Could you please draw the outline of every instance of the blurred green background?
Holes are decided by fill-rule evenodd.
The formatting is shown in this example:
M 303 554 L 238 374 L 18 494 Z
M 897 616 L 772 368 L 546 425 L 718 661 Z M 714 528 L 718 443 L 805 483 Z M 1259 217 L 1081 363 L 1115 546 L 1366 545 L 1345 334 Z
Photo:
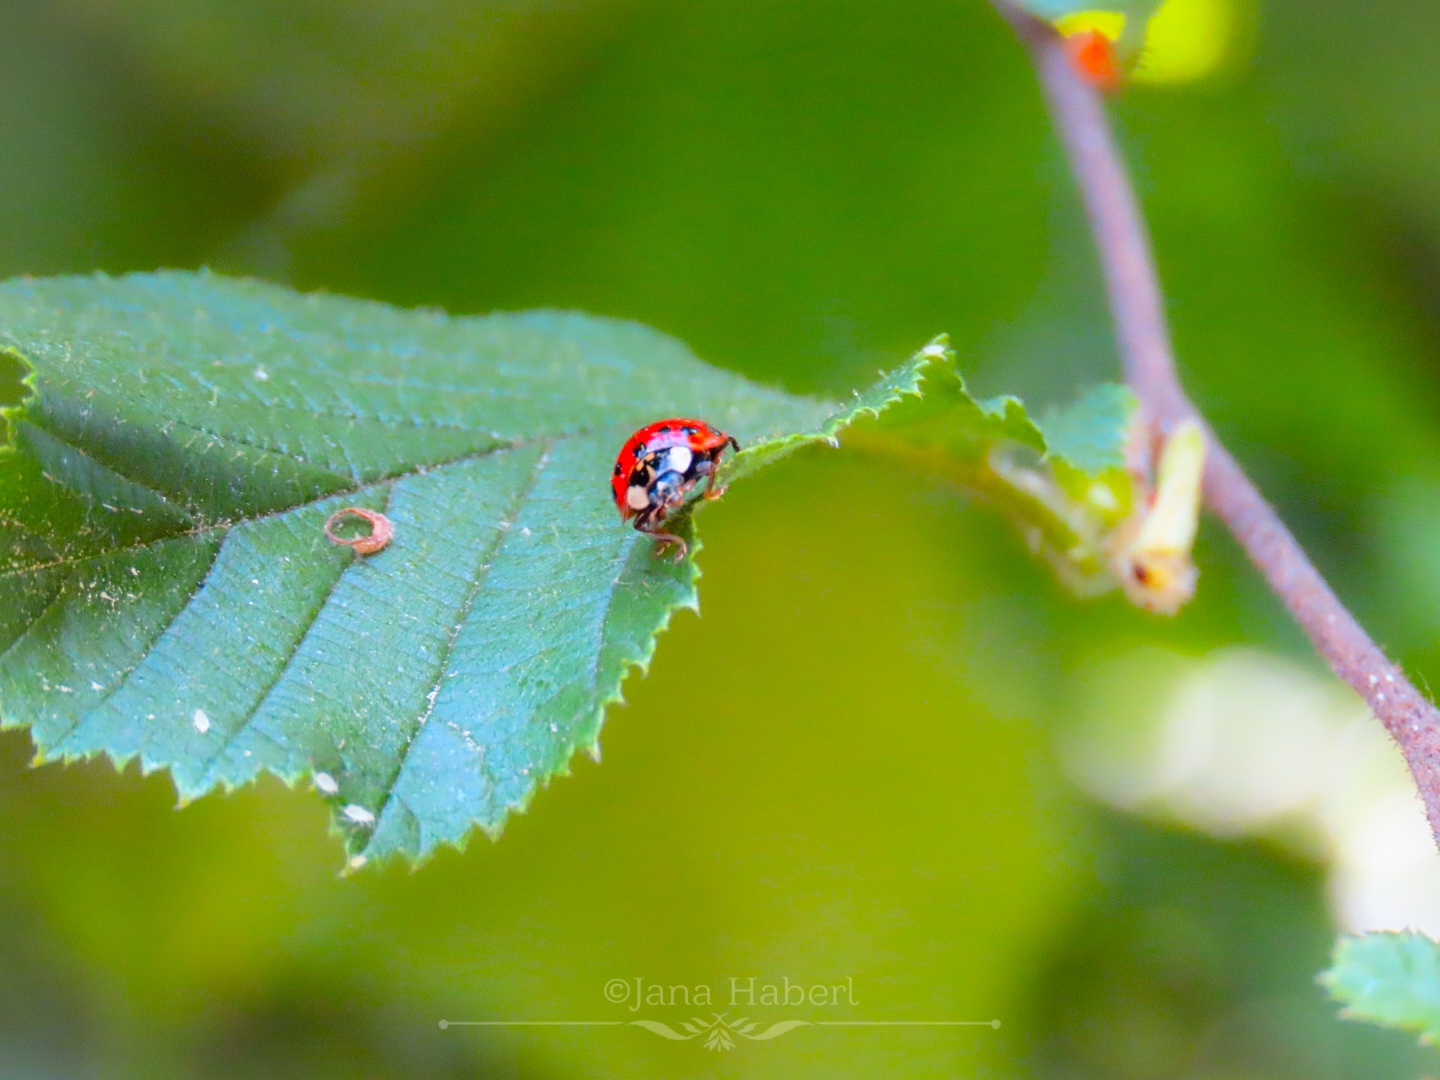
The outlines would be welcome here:
M 344 879 L 319 799 L 271 784 L 175 812 L 169 780 L 90 765 L 29 771 L 23 733 L 0 736 L 0 1080 L 61 1077 L 683 1077 L 1402 1078 L 1440 1067 L 1409 1038 L 1340 1022 L 1313 982 L 1335 933 L 1321 857 L 1264 838 L 1218 837 L 1100 807 L 1066 779 L 1061 750 L 1097 663 L 1150 645 L 1194 659 L 1242 642 L 1319 671 L 1300 636 L 1218 529 L 1202 534 L 1200 598 L 1174 622 L 1067 596 L 997 518 L 951 491 L 852 454 L 812 454 L 743 485 L 704 516 L 704 617 L 681 615 L 606 726 L 603 766 L 582 759 L 494 844 Z M 0 10 L 0 275 L 207 266 L 322 289 L 462 312 L 555 305 L 639 319 L 683 338 L 709 361 L 788 388 L 841 394 L 943 330 L 951 332 L 977 389 L 1057 402 L 1116 370 L 1093 255 L 1023 55 L 983 0 L 792 0 L 2 0 Z M 1190 389 L 1378 639 L 1415 671 L 1440 672 L 1440 88 L 1435 0 L 1234 0 L 1225 62 L 1201 80 L 1129 90 L 1115 110 L 1147 204 Z M 438 1020 L 634 1018 L 602 993 L 611 978 L 721 987 L 748 976 L 805 983 L 853 979 L 858 1007 L 785 1011 L 812 1019 L 1002 1020 L 1002 1028 L 806 1029 L 720 1054 L 632 1029 L 444 1029 Z M 1143 723 L 1161 708 L 1165 686 L 1110 680 L 1113 700 L 1086 705 Z

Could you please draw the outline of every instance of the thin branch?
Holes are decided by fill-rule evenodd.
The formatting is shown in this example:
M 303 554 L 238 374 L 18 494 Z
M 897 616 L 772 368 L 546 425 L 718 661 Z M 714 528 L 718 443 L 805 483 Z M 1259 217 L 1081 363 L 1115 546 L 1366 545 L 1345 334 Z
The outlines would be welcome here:
M 1209 441 L 1204 483 L 1205 501 L 1222 519 L 1336 674 L 1355 688 L 1397 742 L 1422 796 L 1431 829 L 1440 845 L 1440 713 L 1381 651 L 1332 591 L 1288 529 L 1208 426 L 1187 396 L 1179 380 L 1146 225 L 1113 136 L 1099 93 L 1077 74 L 1059 34 L 1047 24 L 1014 7 L 1008 0 L 991 0 L 1027 46 L 1082 195 L 1103 268 L 1126 378 L 1149 418 L 1162 433 L 1191 417 L 1204 424 Z

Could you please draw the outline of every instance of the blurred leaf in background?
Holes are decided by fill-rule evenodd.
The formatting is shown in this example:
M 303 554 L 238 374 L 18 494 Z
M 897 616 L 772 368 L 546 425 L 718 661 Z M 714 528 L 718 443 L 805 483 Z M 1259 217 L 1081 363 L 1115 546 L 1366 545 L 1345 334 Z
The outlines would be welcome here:
M 1422 1042 L 1433 1045 L 1440 1036 L 1440 945 L 1419 932 L 1383 932 L 1339 939 L 1331 966 L 1320 979 L 1333 998 L 1345 1005 L 1345 1017 L 1420 1033 Z
M 172 813 L 170 783 L 92 767 L 27 771 L 24 738 L 7 735 L 0 801 L 0 1059 L 30 1076 L 520 1076 L 1147 1075 L 1145 1062 L 1182 1062 L 1185 1077 L 1247 1076 L 1234 1052 L 1175 1056 L 1230 1015 L 1266 1027 L 1250 1076 L 1417 1076 L 1412 1038 L 1339 1022 L 1312 979 L 1329 952 L 1323 873 L 1292 855 L 1088 816 L 1055 759 L 1097 660 L 1155 647 L 1193 658 L 1242 641 L 1314 666 L 1301 637 L 1218 531 L 1202 530 L 1198 600 L 1173 623 L 1065 596 L 998 521 L 962 505 L 952 490 L 852 458 L 813 456 L 735 491 L 708 514 L 704 618 L 676 620 L 653 674 L 611 718 L 604 765 L 580 769 L 494 846 L 438 859 L 424 873 L 335 882 L 319 803 L 270 785 Z M 950 331 L 979 390 L 1060 403 L 1116 370 L 1092 249 L 1023 55 L 985 3 L 926 0 L 904 5 L 643 0 L 537 4 L 11 0 L 0 7 L 0 274 L 212 266 L 457 313 L 551 305 L 639 319 L 684 339 L 707 361 L 795 390 L 844 393 L 936 331 Z M 1440 671 L 1433 593 L 1437 565 L 1418 529 L 1434 518 L 1440 265 L 1440 89 L 1433 77 L 1433 2 L 1236 1 L 1236 47 L 1202 79 L 1128 91 L 1115 107 L 1152 224 L 1190 388 L 1375 635 L 1415 671 Z M 720 1057 L 640 1031 L 441 1033 L 438 1019 L 630 1016 L 602 996 L 614 976 L 691 983 L 751 974 L 822 980 L 853 974 L 866 1019 L 1002 1019 L 1000 1030 L 905 1034 L 806 1029 Z M 1171 684 L 1111 683 L 1115 712 L 1153 724 Z M 1135 1030 L 1160 1050 L 1117 1053 L 1081 1043 Z
M 1357 1077 L 1411 1079 L 1434 1067 L 1434 1055 L 1405 1034 L 1334 1021 L 1335 1008 L 1316 989 L 1313 976 L 1328 954 L 1333 934 L 1312 866 L 1256 842 L 1219 842 L 1106 814 L 1096 817 L 1101 889 L 1077 909 L 1047 977 L 1037 981 L 1034 1026 L 1042 1033 L 1036 1074 L 1079 1080 L 1152 1077 L 1323 1080 Z

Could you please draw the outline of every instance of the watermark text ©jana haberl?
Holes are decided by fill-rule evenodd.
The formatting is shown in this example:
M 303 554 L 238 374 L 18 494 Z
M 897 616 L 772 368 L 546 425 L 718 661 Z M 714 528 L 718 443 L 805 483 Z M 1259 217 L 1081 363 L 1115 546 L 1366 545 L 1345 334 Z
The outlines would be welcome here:
M 763 981 L 760 976 L 732 977 L 717 990 L 708 984 L 685 985 L 654 983 L 639 977 L 628 979 L 613 978 L 604 985 L 604 997 L 612 1004 L 625 1004 L 632 1013 L 644 1007 L 701 1006 L 724 1005 L 731 1007 L 777 1006 L 857 1006 L 853 976 L 848 976 L 840 983 L 800 983 L 783 976 L 779 981 Z
M 810 1020 L 780 1017 L 751 1018 L 750 1010 L 816 1007 L 852 1009 L 861 1005 L 852 977 L 826 982 L 797 981 L 786 977 L 767 979 L 757 976 L 733 976 L 719 984 L 664 984 L 640 977 L 611 979 L 603 985 L 604 1000 L 611 1006 L 624 1006 L 630 1013 L 663 1009 L 672 1012 L 669 1023 L 646 1016 L 629 1019 L 584 1019 L 439 1021 L 442 1031 L 454 1027 L 637 1027 L 676 1042 L 696 1040 L 707 1049 L 722 1051 L 733 1049 L 739 1040 L 766 1042 L 802 1027 L 979 1027 L 1000 1028 L 1000 1020 L 921 1020 L 843 1019 Z M 693 1015 L 676 1020 L 672 1010 L 705 1009 L 709 1018 Z

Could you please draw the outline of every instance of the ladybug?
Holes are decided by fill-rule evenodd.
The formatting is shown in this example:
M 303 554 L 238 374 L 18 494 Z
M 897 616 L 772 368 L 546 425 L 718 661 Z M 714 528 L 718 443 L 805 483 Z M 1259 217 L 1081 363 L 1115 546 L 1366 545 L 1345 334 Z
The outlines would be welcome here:
M 733 437 L 698 419 L 674 418 L 653 422 L 635 432 L 622 446 L 612 473 L 611 489 L 623 522 L 634 517 L 634 528 L 657 538 L 657 553 L 670 544 L 677 545 L 677 563 L 689 549 L 680 537 L 661 531 L 660 526 L 702 478 L 710 478 L 703 496 L 707 499 L 718 498 L 726 489 L 715 487 L 714 476 L 726 447 L 741 448 Z

